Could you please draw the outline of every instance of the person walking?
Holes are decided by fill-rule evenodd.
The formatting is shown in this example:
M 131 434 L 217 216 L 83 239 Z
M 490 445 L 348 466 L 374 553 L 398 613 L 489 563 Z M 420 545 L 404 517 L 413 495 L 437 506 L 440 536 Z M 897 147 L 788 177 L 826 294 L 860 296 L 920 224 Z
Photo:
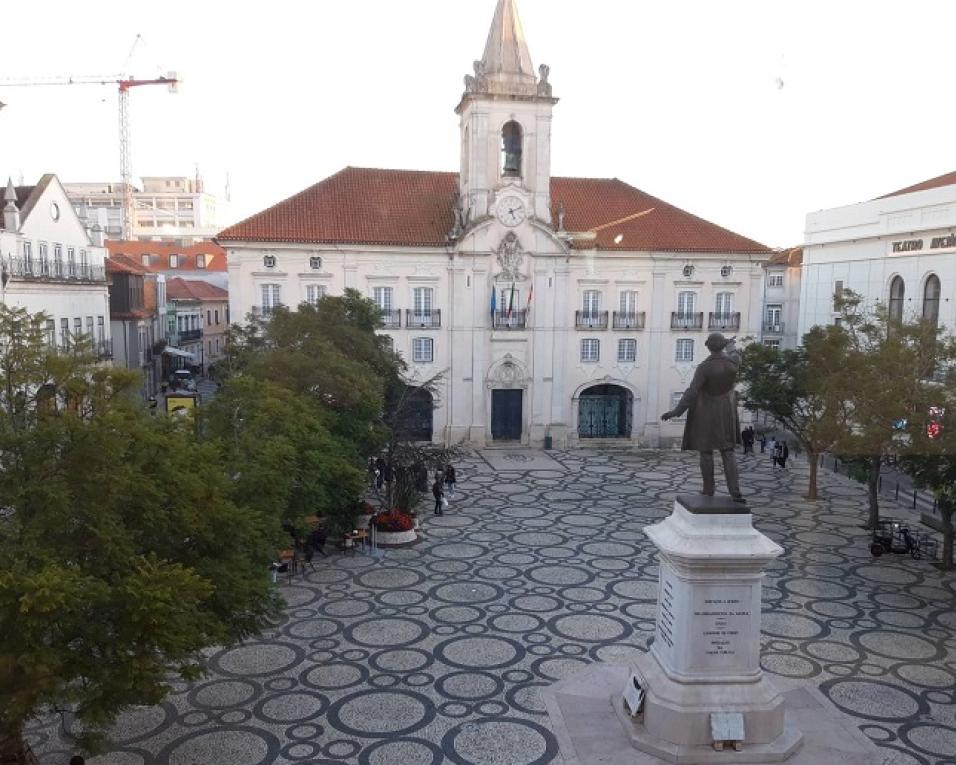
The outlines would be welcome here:
M 780 447 L 780 452 L 777 460 L 780 467 L 786 469 L 786 463 L 789 457 L 789 448 L 787 442 L 784 441 Z
M 765 434 L 762 433 L 759 439 L 761 450 L 761 454 L 765 453 L 768 440 Z
M 444 485 L 441 473 L 437 473 L 432 488 L 432 492 L 435 499 L 434 514 L 438 516 L 443 515 Z
M 456 474 L 455 469 L 451 464 L 445 469 L 444 476 L 445 483 L 448 488 L 448 493 L 449 497 L 454 497 L 454 493 L 456 481 Z
M 384 459 L 381 455 L 375 460 L 376 478 L 376 483 L 378 490 L 381 490 L 385 481 L 385 474 L 386 464 Z

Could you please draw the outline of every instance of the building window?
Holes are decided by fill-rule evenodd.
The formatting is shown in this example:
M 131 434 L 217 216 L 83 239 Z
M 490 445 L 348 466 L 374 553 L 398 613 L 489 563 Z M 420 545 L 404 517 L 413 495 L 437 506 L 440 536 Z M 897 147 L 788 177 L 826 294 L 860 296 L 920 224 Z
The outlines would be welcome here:
M 208 257 L 204 254 L 196 254 L 196 269 L 205 269 L 207 264 L 206 257 Z
M 695 266 L 687 264 L 683 267 L 682 272 L 683 277 L 688 279 L 694 276 L 695 270 Z
M 502 175 L 520 176 L 522 163 L 522 128 L 516 121 L 509 121 L 502 127 Z
M 434 356 L 434 347 L 433 338 L 414 338 L 412 343 L 413 349 L 413 361 L 417 363 L 432 363 Z
M 600 311 L 601 297 L 601 292 L 597 290 L 584 290 L 583 296 L 582 312 L 586 318 L 596 317 Z
M 696 293 L 691 291 L 682 291 L 678 293 L 677 310 L 678 315 L 685 318 L 690 316 L 695 312 L 696 304 Z
M 263 264 L 265 268 L 274 268 L 277 262 L 275 256 L 271 255 L 267 255 L 263 257 Z
M 32 246 L 32 242 L 28 241 L 22 241 L 22 247 L 25 270 L 28 271 L 32 270 L 33 255 Z
M 321 270 L 322 266 L 322 258 L 317 256 L 311 256 L 309 260 L 310 269 L 315 270 Z
M 781 339 L 768 339 L 764 341 L 764 345 L 775 350 L 779 350 L 781 345 Z
M 679 363 L 689 363 L 694 361 L 694 339 L 678 339 L 676 342 L 675 361 Z
M 902 322 L 903 316 L 903 306 L 905 294 L 905 283 L 901 276 L 897 276 L 892 279 L 890 286 L 889 307 L 889 318 L 894 321 L 898 322 Z
M 74 317 L 73 324 L 73 339 L 76 340 L 82 336 L 82 321 L 81 317 Z
M 175 269 L 179 267 L 179 254 L 169 254 L 169 269 Z
M 595 363 L 599 362 L 600 356 L 600 341 L 597 339 L 583 339 L 581 342 L 581 361 L 587 363 Z
M 101 343 L 105 341 L 105 320 L 104 316 L 97 316 L 97 340 Z
M 420 317 L 430 318 L 432 312 L 433 302 L 433 288 L 420 287 L 413 290 L 413 303 L 415 319 L 417 323 L 421 323 Z
M 727 278 L 731 276 L 733 269 L 731 265 L 725 265 L 721 267 L 720 273 L 723 278 Z
M 618 342 L 618 363 L 636 363 L 637 359 L 637 343 L 636 339 L 620 339 Z
M 766 330 L 773 332 L 780 332 L 781 330 L 782 305 L 768 305 L 766 309 Z
M 393 289 L 390 287 L 375 287 L 373 290 L 373 300 L 382 312 L 390 312 L 393 308 Z
M 733 293 L 727 292 L 721 292 L 716 294 L 715 305 L 715 312 L 719 317 L 728 318 L 733 311 Z
M 281 285 L 275 284 L 261 284 L 262 308 L 262 313 L 267 316 L 271 314 L 275 308 L 281 305 Z
M 68 348 L 70 344 L 69 318 L 62 318 L 60 321 L 61 346 L 64 348 Z
M 620 313 L 631 317 L 637 313 L 638 297 L 637 291 L 622 291 L 620 294 L 620 301 L 619 305 Z
M 214 318 L 216 327 L 217 326 L 219 326 L 220 322 L 220 314 L 218 309 L 217 308 L 214 312 Z
M 924 288 L 922 319 L 931 323 L 934 327 L 938 325 L 939 305 L 941 290 L 940 280 L 935 274 L 931 274 L 927 279 Z
M 767 278 L 767 286 L 771 288 L 783 288 L 783 283 L 784 277 L 783 273 L 770 273 Z
M 56 344 L 56 325 L 54 319 L 46 319 L 46 328 L 47 344 L 52 348 L 54 348 Z
M 681 400 L 683 396 L 683 392 L 674 392 L 671 396 L 671 410 L 675 409 L 679 405 Z M 686 412 L 678 417 L 673 418 L 674 420 L 681 421 L 686 418 Z
M 54 244 L 54 275 L 59 277 L 63 276 L 62 244 Z
M 838 300 L 842 298 L 845 290 L 843 280 L 838 280 L 834 282 L 833 303 L 833 311 L 836 312 L 840 310 L 838 306 Z
M 94 337 L 94 320 L 93 316 L 86 316 L 86 334 L 88 339 L 92 344 Z
M 215 340 L 215 350 L 216 354 L 218 354 L 220 350 L 220 338 L 216 337 Z
M 306 302 L 312 305 L 317 305 L 320 300 L 326 295 L 326 287 L 323 285 L 306 285 Z

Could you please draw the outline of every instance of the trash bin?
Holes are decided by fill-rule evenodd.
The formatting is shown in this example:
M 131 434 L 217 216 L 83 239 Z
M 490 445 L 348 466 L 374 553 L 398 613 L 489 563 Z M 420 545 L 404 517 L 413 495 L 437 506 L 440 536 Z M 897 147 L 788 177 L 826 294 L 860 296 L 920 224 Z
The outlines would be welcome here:
M 544 439 L 544 450 L 551 450 L 553 447 L 553 439 L 551 435 L 546 435 Z

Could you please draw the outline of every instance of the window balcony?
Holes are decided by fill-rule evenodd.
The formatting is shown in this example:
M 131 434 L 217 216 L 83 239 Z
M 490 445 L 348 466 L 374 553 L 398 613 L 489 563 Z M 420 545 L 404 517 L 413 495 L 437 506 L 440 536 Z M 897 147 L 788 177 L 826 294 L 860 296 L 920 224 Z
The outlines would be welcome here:
M 406 328 L 417 328 L 436 329 L 441 327 L 441 311 L 438 309 L 417 310 L 406 310 L 406 316 L 405 318 Z
M 584 311 L 576 311 L 575 316 L 575 326 L 577 329 L 596 330 L 606 330 L 608 327 L 608 311 L 602 311 L 592 312 Z
M 527 310 L 512 310 L 510 314 L 506 311 L 497 311 L 493 317 L 493 328 L 504 330 L 523 330 L 527 328 Z
M 202 337 L 202 329 L 193 329 L 189 330 L 184 330 L 179 332 L 179 342 L 182 343 L 199 341 Z
M 738 311 L 729 313 L 709 313 L 708 329 L 712 331 L 735 330 L 740 330 L 740 318 L 741 314 Z
M 701 330 L 703 327 L 703 312 L 694 313 L 678 312 L 672 312 L 671 319 L 671 329 L 688 330 Z
M 645 329 L 645 312 L 621 312 L 615 311 L 613 315 L 613 320 L 612 327 L 616 330 L 641 330 Z
M 381 319 L 383 328 L 388 329 L 396 329 L 401 327 L 401 309 L 381 309 Z
M 7 263 L 7 272 L 12 279 L 52 281 L 63 282 L 71 281 L 102 282 L 106 280 L 105 267 L 86 264 L 66 263 L 44 260 L 37 258 L 20 258 L 10 257 Z
M 762 327 L 764 334 L 784 334 L 784 324 L 780 321 L 764 321 Z

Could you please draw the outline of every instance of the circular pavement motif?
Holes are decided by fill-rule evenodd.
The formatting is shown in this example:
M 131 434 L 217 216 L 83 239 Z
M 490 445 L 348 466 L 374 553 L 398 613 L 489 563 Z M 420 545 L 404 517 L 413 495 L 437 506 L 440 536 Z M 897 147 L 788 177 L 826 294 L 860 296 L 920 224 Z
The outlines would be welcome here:
M 552 618 L 549 622 L 549 627 L 551 631 L 571 640 L 577 640 L 587 642 L 607 642 L 621 639 L 630 633 L 630 628 L 624 621 L 604 615 L 589 614 L 561 616 Z
M 353 625 L 346 630 L 346 636 L 351 642 L 368 647 L 404 646 L 413 644 L 427 634 L 428 628 L 422 622 L 405 618 L 383 618 L 379 617 L 365 620 Z
M 844 712 L 870 720 L 889 722 L 904 721 L 927 711 L 925 704 L 914 694 L 907 690 L 877 680 L 842 679 L 823 683 L 820 688 L 834 704 Z
M 190 691 L 187 697 L 188 702 L 193 706 L 202 709 L 224 709 L 241 705 L 251 700 L 258 695 L 261 691 L 257 684 L 247 680 L 237 679 L 229 680 L 215 680 L 199 686 Z
M 435 706 L 426 696 L 409 691 L 379 689 L 362 691 L 346 697 L 333 704 L 326 718 L 336 729 L 348 735 L 363 737 L 389 737 L 407 734 L 426 726 L 435 717 Z
M 225 651 L 212 657 L 209 665 L 221 674 L 240 678 L 265 676 L 279 674 L 301 662 L 304 657 L 304 650 L 297 645 L 274 642 L 259 642 L 245 644 Z
M 552 761 L 557 754 L 557 741 L 551 733 L 538 724 L 523 720 L 502 717 L 462 724 L 448 731 L 442 742 L 442 747 L 451 761 L 459 765 L 544 765 Z
M 503 684 L 496 676 L 488 672 L 456 672 L 439 678 L 435 685 L 436 690 L 445 697 L 453 700 L 476 701 L 491 698 L 501 691 Z
M 234 727 L 229 729 L 210 731 L 198 731 L 174 740 L 159 753 L 156 759 L 157 765 L 183 765 L 197 763 L 214 762 L 218 765 L 263 765 L 273 761 L 278 754 L 280 747 L 278 739 L 266 730 L 243 727 Z
M 436 656 L 442 661 L 451 666 L 464 669 L 497 669 L 511 665 L 525 653 L 523 647 L 515 641 L 506 637 L 470 637 L 454 638 L 437 645 L 434 650 Z

